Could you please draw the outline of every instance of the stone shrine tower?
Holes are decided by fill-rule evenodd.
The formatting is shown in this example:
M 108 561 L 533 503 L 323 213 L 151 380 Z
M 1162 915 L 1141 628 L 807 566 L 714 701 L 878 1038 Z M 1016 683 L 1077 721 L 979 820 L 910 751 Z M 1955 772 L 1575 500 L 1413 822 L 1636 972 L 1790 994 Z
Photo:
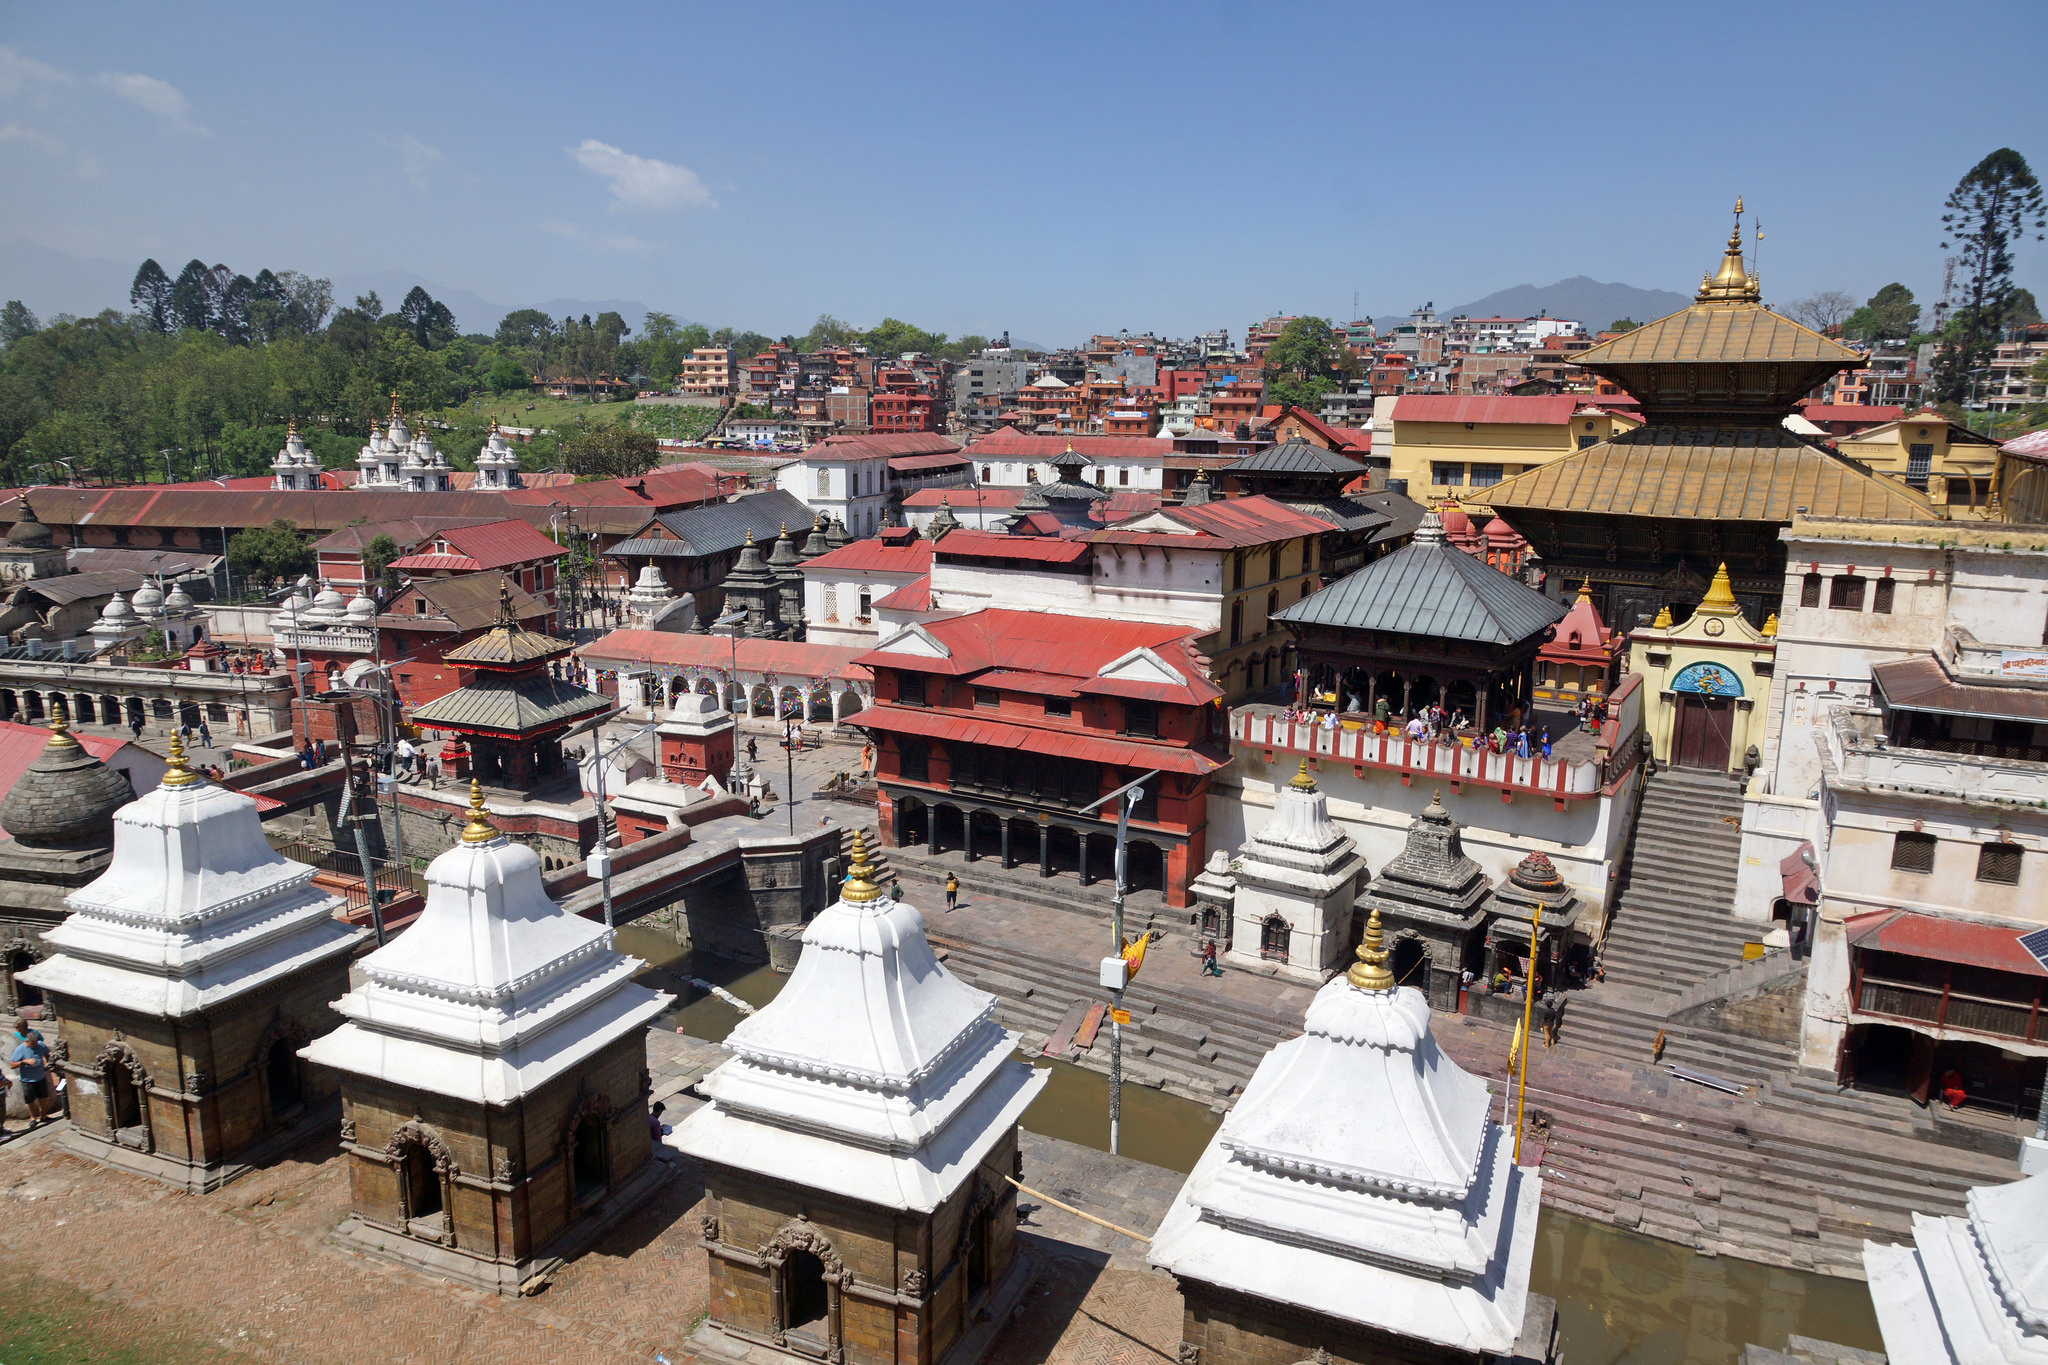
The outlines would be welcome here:
M 1486 1085 L 1443 1055 L 1430 1032 L 1430 1010 L 1421 992 L 1394 984 L 1376 915 L 1369 919 L 1356 966 L 1321 988 L 1306 1015 L 1304 1036 L 1281 1043 L 1266 1056 L 1183 1186 L 1150 1243 L 1149 1262 L 1175 1275 L 1185 1303 L 1181 1361 L 1193 1365 L 1266 1365 L 1309 1358 L 1348 1365 L 1545 1362 L 1555 1359 L 1555 1304 L 1529 1291 L 1542 1178 L 1513 1164 L 1511 1134 L 1489 1120 L 1492 1097 Z
M 721 584 L 725 612 L 744 611 L 747 619 L 731 627 L 733 632 L 748 638 L 781 638 L 783 632 L 780 611 L 782 599 L 780 580 L 776 570 L 770 568 L 750 529 L 735 564 Z
M 480 787 L 472 781 L 468 822 L 459 843 L 429 865 L 426 908 L 405 932 L 358 963 L 362 983 L 335 1004 L 347 1022 L 301 1054 L 341 1076 L 343 1148 L 350 1158 L 353 1211 L 332 1236 L 346 1247 L 500 1293 L 517 1293 L 542 1281 L 639 1203 L 657 1184 L 647 1122 L 646 1027 L 673 999 L 632 982 L 642 963 L 613 949 L 611 931 L 550 901 L 543 887 L 539 857 L 491 827 Z
M 663 776 L 668 782 L 694 785 L 713 775 L 723 781 L 732 770 L 735 751 L 736 721 L 731 713 L 720 706 L 714 696 L 682 691 L 671 704 L 667 716 L 657 728 L 659 761 Z
M 472 487 L 478 490 L 510 490 L 524 487 L 519 471 L 519 455 L 506 440 L 494 417 L 491 422 L 486 442 L 480 449 L 475 461 L 476 476 Z
M 995 997 L 964 985 L 934 959 L 918 912 L 872 883 L 859 834 L 842 897 L 808 925 L 798 966 L 777 999 L 741 1023 L 726 1040 L 734 1055 L 699 1085 L 711 1102 L 680 1123 L 670 1143 L 702 1164 L 707 1195 L 703 1235 L 709 1259 L 711 1317 L 692 1341 L 703 1353 L 727 1355 L 747 1342 L 846 1365 L 914 1365 L 979 1359 L 1030 1278 L 1015 1246 L 1015 1194 L 1004 1178 L 1016 1168 L 1018 1119 L 1048 1078 L 1012 1057 L 1018 1036 L 997 1022 Z
M 68 573 L 68 551 L 64 546 L 56 544 L 53 532 L 37 519 L 30 504 L 28 494 L 21 496 L 21 513 L 0 544 L 0 583 L 18 583 L 60 576 Z
M 1463 970 L 1479 973 L 1483 964 L 1482 930 L 1490 887 L 1482 866 L 1463 852 L 1460 827 L 1434 792 L 1430 804 L 1412 820 L 1403 851 L 1381 871 L 1379 878 L 1357 904 L 1359 912 L 1379 916 L 1394 939 L 1390 958 L 1397 981 L 1424 990 L 1433 1008 L 1454 1012 Z
M 62 1022 L 72 1123 L 56 1139 L 75 1154 L 200 1192 L 213 1190 L 333 1120 L 334 1079 L 300 1063 L 297 1050 L 338 1023 L 327 1003 L 346 988 L 350 956 L 370 933 L 334 919 L 338 899 L 312 886 L 315 869 L 285 859 L 269 848 L 253 797 L 213 784 L 188 769 L 182 745 L 174 735 L 162 784 L 115 814 L 113 857 L 104 874 L 68 897 L 73 914 L 44 937 L 54 955 L 17 979 L 45 993 Z
M 1519 964 L 1526 959 L 1537 905 L 1541 905 L 1542 915 L 1536 968 L 1547 988 L 1559 984 L 1566 955 L 1583 935 L 1578 923 L 1584 902 L 1564 880 L 1551 859 L 1540 851 L 1531 851 L 1492 892 L 1485 907 L 1491 919 L 1487 927 L 1487 943 L 1491 951 L 1488 975 L 1507 957 Z M 1529 968 L 1517 964 L 1514 975 L 1521 979 Z
M 1282 975 L 1320 983 L 1339 967 L 1350 942 L 1353 903 L 1369 872 L 1352 839 L 1337 828 L 1328 815 L 1327 799 L 1310 775 L 1305 757 L 1295 778 L 1277 790 L 1273 815 L 1262 831 L 1240 848 L 1236 867 L 1234 910 L 1236 924 L 1228 957 L 1244 967 L 1276 966 Z

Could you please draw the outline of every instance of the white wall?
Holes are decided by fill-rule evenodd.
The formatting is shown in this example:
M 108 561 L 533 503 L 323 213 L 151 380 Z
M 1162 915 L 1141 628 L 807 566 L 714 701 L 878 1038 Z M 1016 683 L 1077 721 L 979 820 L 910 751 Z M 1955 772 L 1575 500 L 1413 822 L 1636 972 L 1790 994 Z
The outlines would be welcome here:
M 816 447 L 777 471 L 777 487 L 801 501 L 809 511 L 839 520 L 855 538 L 873 535 L 883 523 L 889 485 L 887 458 L 837 460 L 820 458 L 820 453 L 832 447 Z

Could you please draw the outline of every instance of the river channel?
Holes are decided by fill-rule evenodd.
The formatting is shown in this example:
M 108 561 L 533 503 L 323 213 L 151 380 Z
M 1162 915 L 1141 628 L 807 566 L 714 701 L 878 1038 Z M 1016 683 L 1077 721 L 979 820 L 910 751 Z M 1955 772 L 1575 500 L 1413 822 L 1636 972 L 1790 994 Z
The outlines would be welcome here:
M 1733 1365 L 1746 1342 L 1781 1351 L 1792 1334 L 1875 1350 L 1883 1349 L 1865 1284 L 1732 1259 L 1704 1257 L 1678 1245 L 1620 1231 L 1546 1208 L 1539 1223 L 1532 1287 L 1559 1302 L 1561 1348 L 1566 1365 Z M 750 968 L 716 959 L 697 960 L 658 929 L 628 926 L 618 931 L 619 948 L 650 963 L 641 979 L 686 1001 L 663 1022 L 707 1041 L 721 1041 L 742 1016 L 722 1000 L 688 984 L 692 975 L 712 981 L 756 1007 L 772 1000 L 787 979 L 764 967 Z M 1222 1119 L 1200 1104 L 1143 1087 L 1124 1088 L 1122 1154 L 1184 1173 L 1190 1169 Z M 1038 1058 L 1031 1063 L 1052 1073 L 1049 1084 L 1021 1121 L 1029 1131 L 1107 1150 L 1107 1079 L 1082 1067 Z

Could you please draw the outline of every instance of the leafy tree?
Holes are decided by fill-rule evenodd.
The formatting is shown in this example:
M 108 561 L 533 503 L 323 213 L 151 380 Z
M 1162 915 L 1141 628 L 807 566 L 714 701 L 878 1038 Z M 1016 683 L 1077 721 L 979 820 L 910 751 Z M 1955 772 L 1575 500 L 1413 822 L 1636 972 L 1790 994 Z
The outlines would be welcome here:
M 1631 318 L 1625 317 L 1612 321 L 1606 330 L 1610 333 L 1620 334 L 1638 329 L 1642 324 Z
M 724 344 L 742 364 L 773 345 L 770 337 L 748 330 L 735 333 L 730 329 L 721 329 L 724 335 L 724 341 L 717 341 L 714 335 L 714 344 Z
M 424 349 L 439 349 L 457 336 L 453 313 L 446 305 L 434 300 L 421 286 L 414 286 L 407 294 L 398 311 L 417 344 Z
M 1791 304 L 1789 312 L 1795 320 L 1815 331 L 1824 333 L 1842 324 L 1856 308 L 1852 295 L 1836 290 L 1820 292 Z
M 254 279 L 248 307 L 250 340 L 260 344 L 288 336 L 309 336 L 318 332 L 332 308 L 332 288 L 329 280 L 312 278 L 290 269 L 279 274 L 264 268 Z
M 1289 321 L 1264 355 L 1264 371 L 1267 401 L 1318 410 L 1323 395 L 1335 386 L 1336 377 L 1357 360 L 1336 340 L 1331 323 L 1322 317 L 1304 316 Z
M 0 346 L 6 346 L 33 335 L 41 330 L 41 324 L 32 312 L 19 300 L 9 300 L 0 311 Z
M 374 320 L 383 317 L 383 304 L 377 292 L 373 289 L 365 294 L 357 296 L 354 306 L 359 311 Z
M 131 286 L 130 307 L 145 319 L 146 324 L 153 332 L 166 333 L 174 330 L 173 285 L 161 266 L 152 259 L 146 259 L 139 268 Z
M 808 333 L 801 339 L 797 349 L 807 353 L 831 347 L 846 345 L 859 340 L 861 333 L 851 325 L 827 313 L 819 315 Z
M 386 597 L 397 591 L 399 576 L 388 566 L 403 555 L 401 549 L 393 537 L 387 534 L 378 534 L 363 547 L 362 562 L 366 579 L 378 581 Z
M 309 571 L 313 561 L 310 539 L 289 519 L 280 518 L 262 527 L 250 527 L 236 533 L 228 542 L 228 555 L 231 567 L 246 578 L 259 578 L 274 583 Z
M 580 479 L 630 478 L 644 473 L 655 465 L 658 447 L 655 436 L 647 432 L 621 427 L 608 427 L 578 433 L 562 442 L 560 454 L 566 471 Z
M 547 314 L 535 309 L 520 309 L 507 314 L 498 325 L 493 339 L 499 347 L 535 349 L 544 348 L 556 335 L 555 323 Z
M 861 338 L 872 354 L 878 357 L 895 357 L 910 352 L 935 353 L 946 344 L 945 333 L 930 333 L 895 318 L 885 318 Z
M 1920 311 L 1911 290 L 1901 283 L 1893 282 L 1884 286 L 1843 322 L 1843 336 L 1872 343 L 1910 338 L 1916 330 Z
M 2033 229 L 2037 241 L 2048 222 L 2042 188 L 2023 156 L 2008 147 L 1989 154 L 1966 174 L 1945 201 L 1943 249 L 1958 248 L 1963 273 L 1963 301 L 1955 316 L 1956 328 L 1946 330 L 1936 362 L 1935 394 L 1944 400 L 1959 402 L 1969 394 L 1972 371 L 1981 368 L 1994 350 L 2013 302 L 2011 243 Z
M 490 366 L 485 378 L 486 385 L 495 393 L 508 393 L 528 388 L 531 378 L 525 366 L 512 356 L 501 355 Z
M 2008 325 L 2030 325 L 2041 321 L 2041 315 L 2035 297 L 2030 290 L 2023 288 L 2014 288 L 2009 298 L 2004 321 Z

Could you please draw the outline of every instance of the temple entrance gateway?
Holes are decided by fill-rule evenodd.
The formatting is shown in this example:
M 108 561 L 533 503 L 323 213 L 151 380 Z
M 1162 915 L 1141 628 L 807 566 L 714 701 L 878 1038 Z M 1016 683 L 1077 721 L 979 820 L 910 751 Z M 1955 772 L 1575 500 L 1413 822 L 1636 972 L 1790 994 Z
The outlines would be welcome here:
M 1734 735 L 1734 704 L 1730 698 L 1688 693 L 1679 695 L 1671 759 L 1677 766 L 1727 771 L 1730 767 L 1730 751 Z

